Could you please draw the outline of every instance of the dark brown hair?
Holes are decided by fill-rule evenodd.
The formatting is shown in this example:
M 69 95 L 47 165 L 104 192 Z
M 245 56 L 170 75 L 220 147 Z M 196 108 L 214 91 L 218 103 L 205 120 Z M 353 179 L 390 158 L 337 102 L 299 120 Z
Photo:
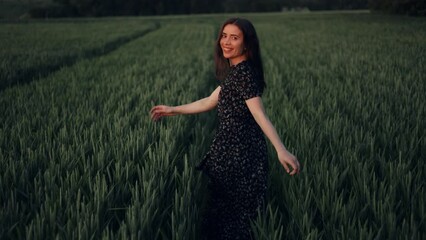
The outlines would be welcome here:
M 245 50 L 245 53 L 247 57 L 247 61 L 251 64 L 254 69 L 256 74 L 256 78 L 259 82 L 260 88 L 263 89 L 266 85 L 264 79 L 264 75 L 262 62 L 261 57 L 259 42 L 255 29 L 251 22 L 245 19 L 239 18 L 231 18 L 224 22 L 218 34 L 218 37 L 216 41 L 214 58 L 215 60 L 216 75 L 217 79 L 222 80 L 226 77 L 230 69 L 230 65 L 228 60 L 223 55 L 222 49 L 220 45 L 220 42 L 222 35 L 223 30 L 226 25 L 231 24 L 235 25 L 242 31 L 243 35 L 243 42 Z

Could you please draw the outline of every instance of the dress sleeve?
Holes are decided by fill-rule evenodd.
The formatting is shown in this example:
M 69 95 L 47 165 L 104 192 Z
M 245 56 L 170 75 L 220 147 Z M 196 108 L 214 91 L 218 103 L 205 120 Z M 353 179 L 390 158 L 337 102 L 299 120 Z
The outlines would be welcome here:
M 261 90 L 257 79 L 256 79 L 254 74 L 250 72 L 244 72 L 241 76 L 241 77 L 237 82 L 237 90 L 240 94 L 243 99 L 246 100 L 262 95 L 262 91 Z

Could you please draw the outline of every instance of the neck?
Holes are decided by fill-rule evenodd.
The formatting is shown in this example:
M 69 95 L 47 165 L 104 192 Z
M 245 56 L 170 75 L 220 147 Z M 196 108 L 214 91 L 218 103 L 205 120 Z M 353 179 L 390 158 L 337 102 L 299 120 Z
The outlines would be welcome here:
M 245 55 L 241 55 L 241 56 L 235 58 L 229 59 L 230 65 L 233 66 L 234 66 L 248 59 L 247 58 Z

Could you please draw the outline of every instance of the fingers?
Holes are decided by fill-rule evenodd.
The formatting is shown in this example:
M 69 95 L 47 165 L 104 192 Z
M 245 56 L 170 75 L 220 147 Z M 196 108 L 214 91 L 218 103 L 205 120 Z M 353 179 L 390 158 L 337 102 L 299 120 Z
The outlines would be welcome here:
M 283 164 L 282 164 L 288 174 L 289 172 L 290 174 L 290 170 L 286 163 L 285 163 Z
M 287 173 L 292 176 L 296 174 L 300 173 L 300 163 L 296 160 L 298 159 L 293 159 L 293 160 L 288 162 L 284 162 L 283 165 Z M 291 164 L 290 165 L 292 169 L 291 173 L 290 170 L 287 164 Z
M 160 105 L 156 106 L 154 106 L 150 111 L 151 117 L 154 113 L 155 114 L 159 113 L 165 110 L 163 110 L 164 108 L 164 106 Z
M 170 113 L 170 108 L 169 106 L 161 105 L 156 105 L 158 106 L 154 106 L 150 111 L 151 119 L 155 121 L 157 121 L 163 117 L 166 116 L 174 116 L 175 114 L 174 115 L 171 111 Z
M 296 159 L 293 163 L 292 161 L 292 165 L 293 171 L 289 174 L 292 175 L 296 174 L 300 172 L 300 165 L 298 161 Z
M 298 173 L 299 173 L 299 169 L 295 167 L 292 167 L 293 170 L 290 172 L 290 170 L 288 166 L 286 165 L 288 164 L 284 164 L 284 167 L 287 173 L 292 176 Z
M 292 170 L 293 171 L 288 174 L 292 176 L 294 175 L 299 173 L 299 171 L 300 173 L 299 168 L 295 168 Z
M 155 113 L 151 115 L 151 119 L 155 121 L 157 121 L 161 119 L 162 117 L 169 116 L 173 116 L 170 114 L 165 113 L 161 112 L 157 112 L 159 113 Z
M 151 119 L 154 121 L 158 121 L 162 116 L 163 115 L 156 113 L 158 114 L 155 114 L 151 115 Z
M 162 117 L 164 113 L 163 108 L 164 110 L 164 107 L 160 105 L 156 106 L 154 106 L 150 111 L 150 115 L 152 120 L 157 121 Z
M 156 121 L 161 117 L 159 111 L 159 107 L 161 106 L 154 106 L 150 111 L 150 115 L 152 120 Z

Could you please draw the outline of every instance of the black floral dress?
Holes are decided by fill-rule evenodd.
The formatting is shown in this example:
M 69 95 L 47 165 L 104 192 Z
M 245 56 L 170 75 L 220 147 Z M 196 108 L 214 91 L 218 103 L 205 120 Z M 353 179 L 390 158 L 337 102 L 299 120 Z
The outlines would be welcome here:
M 207 174 L 209 178 L 210 202 L 204 219 L 202 235 L 209 239 L 251 239 L 251 233 L 250 220 L 254 220 L 257 214 L 257 209 L 263 205 L 267 184 L 267 175 L 268 171 L 266 142 L 261 129 L 253 117 L 246 104 L 245 100 L 261 95 L 262 91 L 258 84 L 255 72 L 248 61 L 244 61 L 232 67 L 226 79 L 220 83 L 221 89 L 219 95 L 217 108 L 219 121 L 219 126 L 210 149 L 205 156 L 198 168 Z

